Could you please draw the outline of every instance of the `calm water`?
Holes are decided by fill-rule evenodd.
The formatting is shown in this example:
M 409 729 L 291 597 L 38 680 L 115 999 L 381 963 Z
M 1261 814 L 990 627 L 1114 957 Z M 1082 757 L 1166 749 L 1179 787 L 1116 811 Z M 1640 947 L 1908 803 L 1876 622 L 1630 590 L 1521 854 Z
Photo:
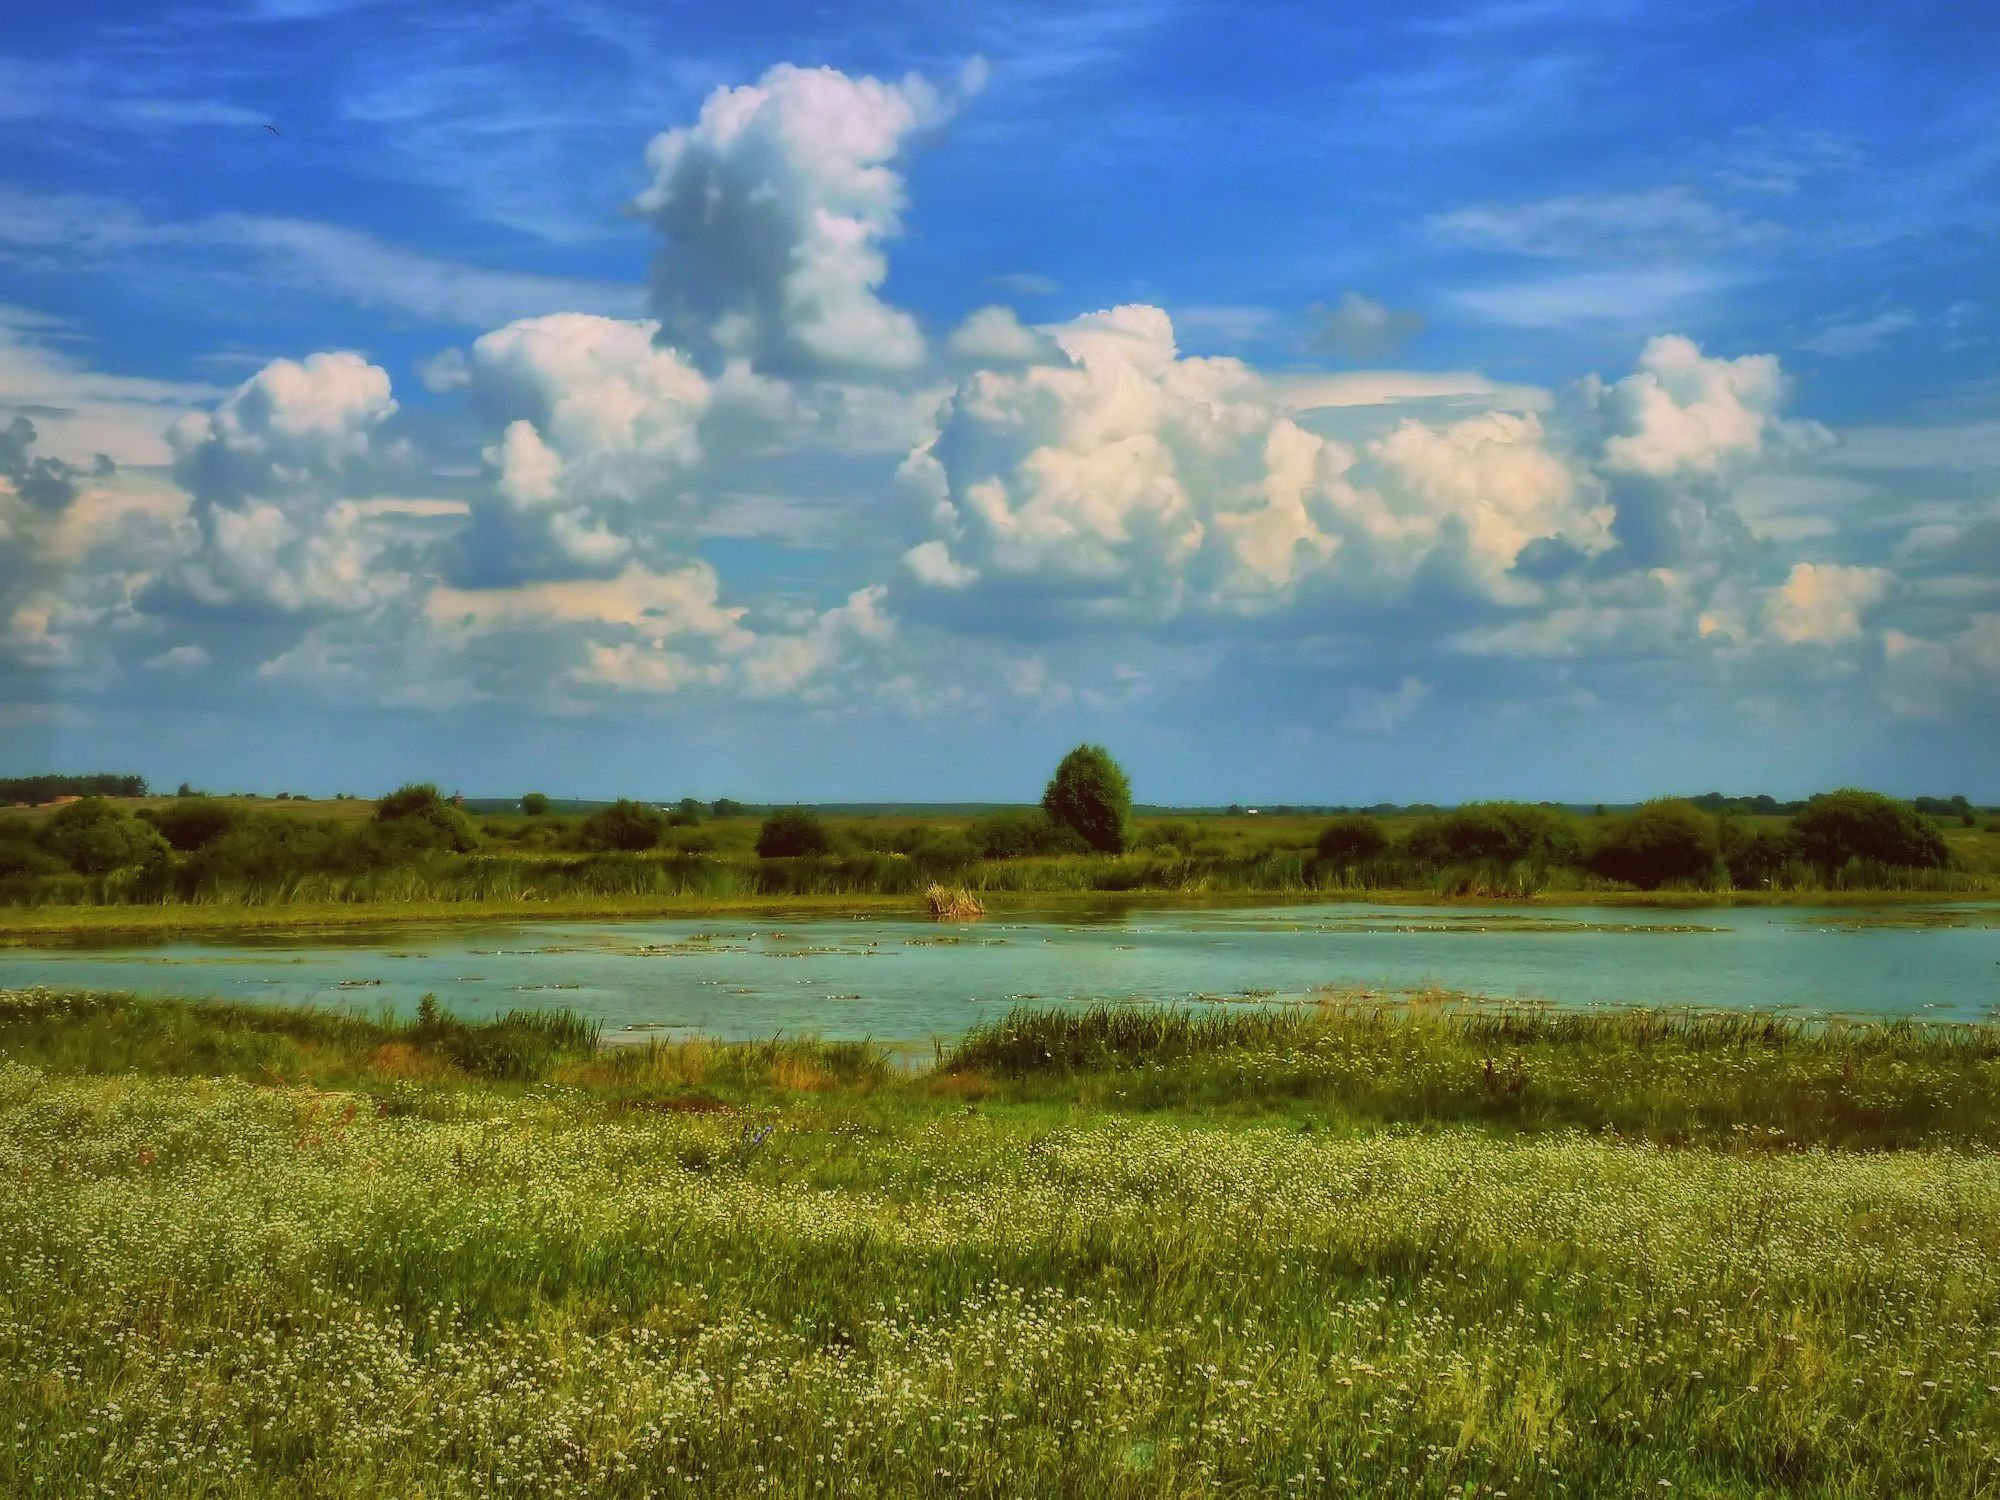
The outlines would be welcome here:
M 1923 913 L 1754 909 L 1672 912 L 1591 909 L 1481 910 L 1343 906 L 1131 911 L 1093 918 L 999 919 L 961 925 L 870 919 L 620 921 L 397 930 L 360 937 L 261 938 L 115 947 L 0 951 L 0 988 L 45 984 L 408 1010 L 428 991 L 465 1015 L 529 1005 L 561 1005 L 602 1020 L 611 1040 L 685 1032 L 740 1039 L 810 1031 L 827 1036 L 912 1040 L 958 1033 L 1013 1006 L 1112 1001 L 1286 1000 L 1321 989 L 1395 991 L 1434 986 L 1493 997 L 1571 1004 L 1665 1004 L 1955 1020 L 2000 1019 L 2000 913 L 1990 907 L 1932 908 Z

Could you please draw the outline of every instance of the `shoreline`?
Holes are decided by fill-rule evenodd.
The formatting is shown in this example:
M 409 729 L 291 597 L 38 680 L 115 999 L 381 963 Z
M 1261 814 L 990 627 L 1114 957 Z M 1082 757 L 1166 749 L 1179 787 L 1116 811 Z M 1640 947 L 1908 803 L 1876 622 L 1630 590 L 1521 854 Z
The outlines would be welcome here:
M 902 893 L 719 898 L 642 896 L 451 902 L 337 902 L 128 906 L 51 906 L 0 908 L 0 949 L 91 938 L 172 938 L 185 935 L 258 934 L 486 924 L 690 919 L 721 916 L 822 920 L 907 916 L 913 920 L 931 920 L 920 899 Z M 989 916 L 1102 909 L 1107 915 L 1146 910 L 1349 905 L 1537 909 L 1570 907 L 1696 910 L 1746 907 L 1785 909 L 2000 905 L 2000 893 L 1914 890 L 1785 892 L 1546 891 L 1530 897 L 1454 896 L 1414 890 L 1248 891 L 1210 892 L 1134 891 L 981 892 Z

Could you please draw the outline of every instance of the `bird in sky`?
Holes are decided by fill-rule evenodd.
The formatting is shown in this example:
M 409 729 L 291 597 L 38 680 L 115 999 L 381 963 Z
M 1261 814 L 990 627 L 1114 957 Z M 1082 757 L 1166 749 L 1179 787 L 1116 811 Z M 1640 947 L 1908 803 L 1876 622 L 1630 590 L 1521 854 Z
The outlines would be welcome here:
M 282 135 L 280 129 L 274 124 L 267 123 L 264 127 L 274 135 Z

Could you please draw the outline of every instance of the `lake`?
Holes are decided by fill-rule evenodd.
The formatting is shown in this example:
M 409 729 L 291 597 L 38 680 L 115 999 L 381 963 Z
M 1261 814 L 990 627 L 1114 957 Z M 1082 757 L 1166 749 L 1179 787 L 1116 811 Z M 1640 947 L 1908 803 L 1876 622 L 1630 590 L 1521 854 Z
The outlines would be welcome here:
M 509 924 L 0 951 L 0 987 L 53 985 L 410 1012 L 426 992 L 468 1016 L 527 1006 L 562 1006 L 602 1021 L 609 1041 L 692 1034 L 739 1039 L 801 1033 L 907 1041 L 956 1035 L 1017 1005 L 1277 1003 L 1326 991 L 1394 993 L 1433 987 L 1489 997 L 1570 1005 L 1675 1005 L 1937 1020 L 2000 1020 L 2000 908 L 1967 904 L 1912 908 L 1642 910 L 1597 908 L 1438 908 L 1337 905 L 1188 909 L 1135 907 L 956 923 L 869 918 L 699 919 Z

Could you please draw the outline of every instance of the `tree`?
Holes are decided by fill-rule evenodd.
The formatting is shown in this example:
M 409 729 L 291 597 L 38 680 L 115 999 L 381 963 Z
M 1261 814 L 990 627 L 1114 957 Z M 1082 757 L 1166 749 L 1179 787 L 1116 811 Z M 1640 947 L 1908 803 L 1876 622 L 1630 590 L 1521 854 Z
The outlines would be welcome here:
M 1041 805 L 1052 820 L 1075 831 L 1092 849 L 1107 853 L 1121 853 L 1127 845 L 1131 798 L 1128 777 L 1104 748 L 1086 743 L 1071 751 L 1059 764 L 1044 793 Z
M 550 800 L 547 795 L 539 792 L 531 792 L 520 797 L 520 809 L 523 815 L 530 817 L 543 817 L 549 812 Z
M 585 847 L 596 850 L 614 850 L 635 851 L 653 848 L 660 842 L 664 824 L 658 813 L 650 807 L 627 799 L 620 800 L 591 814 L 582 821 L 579 832 Z
M 727 797 L 716 799 L 711 805 L 712 816 L 722 818 L 740 816 L 747 811 L 746 805 Z
M 1671 881 L 1699 879 L 1714 872 L 1720 853 L 1719 833 L 1715 819 L 1689 799 L 1658 799 L 1615 821 L 1603 834 L 1591 857 L 1591 868 L 1600 875 L 1651 890 Z
M 816 813 L 801 807 L 778 809 L 764 820 L 756 842 L 756 853 L 763 858 L 823 855 L 831 850 L 831 841 L 827 830 Z
M 1940 827 L 1908 804 L 1873 792 L 1849 788 L 1813 796 L 1793 818 L 1790 827 L 1802 858 L 1828 872 L 1836 869 L 1853 859 L 1904 867 L 1942 867 L 1949 862 L 1949 852 Z
M 62 807 L 50 819 L 42 840 L 44 849 L 82 874 L 99 874 L 141 863 L 166 853 L 166 843 L 157 830 L 112 806 L 100 797 L 90 797 Z
M 1323 829 L 1317 841 L 1316 849 L 1319 859 L 1344 867 L 1363 862 L 1382 854 L 1388 846 L 1387 836 L 1374 818 L 1357 814 L 1336 818 Z

